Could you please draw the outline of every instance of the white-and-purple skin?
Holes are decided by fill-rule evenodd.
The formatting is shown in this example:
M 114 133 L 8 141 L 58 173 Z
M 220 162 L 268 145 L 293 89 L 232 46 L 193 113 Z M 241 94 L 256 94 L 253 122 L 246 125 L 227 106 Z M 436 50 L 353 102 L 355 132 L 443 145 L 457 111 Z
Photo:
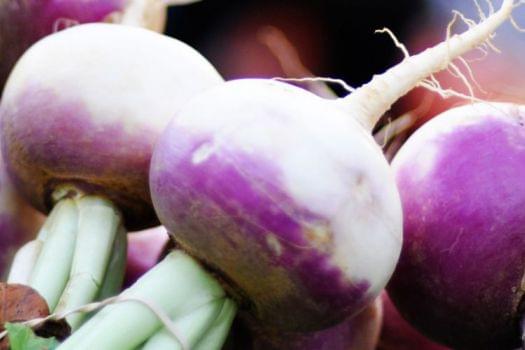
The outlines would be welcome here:
M 154 0 L 84 0 L 80 1 L 64 0 L 0 0 L 0 95 L 9 73 L 20 56 L 34 43 L 45 36 L 74 25 L 93 22 L 113 22 L 146 27 L 153 30 L 162 31 L 164 27 L 166 7 L 170 1 Z
M 402 230 L 401 204 L 390 167 L 371 135 L 372 128 L 391 104 L 433 72 L 447 68 L 450 61 L 484 42 L 500 24 L 507 20 L 516 4 L 513 0 L 504 0 L 501 8 L 467 31 L 405 60 L 372 80 L 347 97 L 335 101 L 322 99 L 304 90 L 276 81 L 250 79 L 228 82 L 198 95 L 180 109 L 157 144 L 151 164 L 150 185 L 154 204 L 163 225 L 174 235 L 177 245 L 214 272 L 212 276 L 200 273 L 199 281 L 213 291 L 218 277 L 227 293 L 218 295 L 218 302 L 231 305 L 219 332 L 205 332 L 203 345 L 220 347 L 236 308 L 227 298 L 233 297 L 241 308 L 266 327 L 282 331 L 306 332 L 324 329 L 358 313 L 377 297 L 392 273 L 401 248 Z M 129 333 L 158 328 L 160 322 L 151 318 L 132 320 L 125 316 L 133 310 L 142 317 L 152 314 L 143 308 L 115 307 L 94 316 L 85 327 L 67 340 L 61 349 L 95 348 L 133 348 L 145 340 L 140 335 L 129 341 Z M 165 276 L 183 262 L 193 261 L 180 251 L 174 251 L 136 283 L 134 289 L 165 306 L 167 295 L 156 292 L 172 286 Z M 128 331 L 118 333 L 108 327 L 109 322 L 128 325 Z M 170 334 L 156 334 L 154 340 L 174 341 Z M 177 309 L 181 300 L 169 297 L 169 309 Z M 193 293 L 191 283 L 183 283 L 184 291 Z
M 144 229 L 159 224 L 151 202 L 148 183 L 151 154 L 157 139 L 173 115 L 191 96 L 224 81 L 211 64 L 196 51 L 182 42 L 139 27 L 97 23 L 80 25 L 46 37 L 31 47 L 17 63 L 6 84 L 0 106 L 2 149 L 8 173 L 18 191 L 38 210 L 49 213 L 49 233 L 43 230 L 42 250 L 32 267 L 23 268 L 24 264 L 16 264 L 16 270 L 32 270 L 27 284 L 37 290 L 46 300 L 52 312 L 63 312 L 93 301 L 99 294 L 107 296 L 117 293 L 124 274 L 125 260 L 125 232 Z M 73 329 L 81 325 L 83 314 L 75 314 L 66 319 Z
M 425 334 L 455 349 L 513 349 L 521 346 L 520 322 L 523 317 L 525 242 L 525 183 L 522 178 L 525 171 L 525 107 L 511 104 L 481 103 L 454 108 L 434 118 L 414 133 L 398 152 L 392 163 L 404 208 L 404 244 L 399 264 L 388 288 L 389 294 L 403 316 Z
M 182 248 L 214 269 L 241 306 L 267 327 L 295 331 L 312 331 L 327 327 L 355 314 L 377 297 L 388 281 L 399 255 L 402 237 L 402 221 L 401 204 L 390 168 L 369 132 L 391 104 L 433 72 L 446 68 L 451 60 L 484 42 L 499 25 L 509 18 L 515 3 L 511 0 L 505 0 L 500 9 L 469 30 L 405 60 L 367 83 L 345 98 L 334 101 L 322 99 L 306 91 L 275 81 L 252 79 L 231 81 L 198 95 L 180 110 L 157 144 L 152 161 L 150 184 L 153 201 L 160 220 L 174 236 Z
M 52 193 L 62 184 L 72 185 L 87 193 L 99 194 L 111 200 L 123 212 L 127 229 L 136 230 L 152 226 L 158 221 L 151 205 L 148 184 L 149 165 L 154 143 L 173 115 L 188 98 L 197 93 L 222 82 L 222 78 L 208 62 L 193 49 L 177 40 L 140 28 L 108 24 L 87 24 L 71 28 L 43 39 L 26 52 L 15 67 L 7 83 L 0 107 L 2 122 L 3 148 L 8 170 L 19 190 L 37 209 L 46 212 L 53 206 Z
M 375 299 L 386 283 L 397 261 L 401 245 L 401 206 L 389 166 L 370 134 L 329 102 L 306 91 L 287 84 L 268 80 L 237 80 L 207 91 L 184 106 L 166 130 L 155 149 L 150 176 L 152 196 L 160 220 L 175 237 L 178 244 L 217 271 L 230 285 L 232 295 L 236 295 L 264 325 L 291 330 L 315 330 L 336 323 L 360 310 Z

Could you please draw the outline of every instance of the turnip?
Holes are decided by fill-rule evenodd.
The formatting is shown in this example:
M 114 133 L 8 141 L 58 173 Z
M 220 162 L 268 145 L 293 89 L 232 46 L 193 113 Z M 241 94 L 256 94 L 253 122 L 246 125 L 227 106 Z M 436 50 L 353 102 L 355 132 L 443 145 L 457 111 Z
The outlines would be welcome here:
M 114 281 L 122 280 L 125 258 L 125 239 L 123 225 L 130 230 L 137 230 L 156 225 L 158 221 L 152 207 L 147 180 L 153 145 L 173 114 L 191 95 L 223 81 L 215 69 L 197 52 L 181 42 L 141 28 L 111 24 L 87 24 L 74 27 L 44 38 L 27 51 L 16 65 L 6 85 L 0 107 L 2 144 L 8 171 L 20 193 L 42 212 L 52 211 L 39 239 L 44 244 L 28 283 L 46 299 L 52 311 L 61 311 L 91 301 L 105 284 L 103 280 L 106 270 L 112 273 L 123 271 L 110 279 Z M 121 257 L 110 261 L 114 243 L 117 247 L 114 254 Z M 79 322 L 79 316 L 69 320 L 74 328 Z M 106 269 L 114 263 L 119 266 Z
M 314 331 L 326 328 L 356 314 L 377 297 L 393 272 L 402 244 L 402 222 L 401 203 L 389 165 L 371 135 L 372 127 L 393 102 L 434 71 L 445 68 L 451 60 L 486 40 L 496 28 L 510 16 L 515 2 L 506 0 L 498 11 L 468 31 L 415 56 L 412 56 L 341 100 L 325 100 L 305 90 L 277 81 L 254 79 L 230 81 L 197 95 L 180 109 L 157 143 L 151 163 L 150 184 L 153 201 L 161 222 L 173 236 L 179 246 L 213 272 L 208 281 L 198 280 L 202 285 L 210 284 L 210 291 L 217 287 L 214 276 L 247 317 L 252 317 L 269 329 L 298 332 Z M 160 320 L 153 321 L 151 312 L 140 306 L 119 304 L 104 310 L 64 343 L 63 349 L 98 348 L 135 348 L 147 333 L 160 326 Z M 195 303 L 192 299 L 180 300 L 159 290 L 164 290 L 167 277 L 156 270 L 175 277 L 176 260 L 167 258 L 139 280 L 143 298 L 163 309 L 176 320 L 181 315 L 172 310 Z M 115 332 L 110 325 L 122 321 L 126 322 L 126 332 Z M 193 287 L 191 283 L 184 283 L 184 289 Z M 130 333 L 136 335 L 132 341 L 126 335 Z
M 161 226 L 138 232 L 129 233 L 127 239 L 127 254 L 126 271 L 124 285 L 128 286 L 132 284 L 148 270 L 154 266 L 160 259 L 162 252 L 168 241 L 168 235 L 164 227 Z
M 425 337 L 410 325 L 399 313 L 388 296 L 386 292 L 382 293 L 383 311 L 383 317 L 380 338 L 376 350 L 449 350 L 449 348 L 438 344 Z
M 258 330 L 256 326 L 252 324 L 251 339 L 248 343 L 234 346 L 235 349 L 269 350 L 269 349 L 280 350 L 345 350 L 351 349 L 368 350 L 375 350 L 377 345 L 382 322 L 382 303 L 381 298 L 377 298 L 372 304 L 368 306 L 358 314 L 334 326 L 327 329 L 311 333 L 295 333 L 285 332 L 286 333 L 273 332 L 268 333 L 264 330 Z
M 522 179 L 525 163 L 525 107 L 511 104 L 480 103 L 451 109 L 428 122 L 411 136 L 398 153 L 392 163 L 402 200 L 404 212 L 404 245 L 400 261 L 389 287 L 390 296 L 404 317 L 425 334 L 455 349 L 513 349 L 520 345 L 520 323 L 523 319 L 523 275 L 525 256 L 524 215 L 522 207 L 525 203 L 525 184 Z
M 112 22 L 145 27 L 157 31 L 163 31 L 167 5 L 189 2 L 181 0 L 90 0 L 76 1 L 54 0 L 1 0 L 0 5 L 0 95 L 9 73 L 20 56 L 35 42 L 45 36 L 73 25 L 91 22 Z

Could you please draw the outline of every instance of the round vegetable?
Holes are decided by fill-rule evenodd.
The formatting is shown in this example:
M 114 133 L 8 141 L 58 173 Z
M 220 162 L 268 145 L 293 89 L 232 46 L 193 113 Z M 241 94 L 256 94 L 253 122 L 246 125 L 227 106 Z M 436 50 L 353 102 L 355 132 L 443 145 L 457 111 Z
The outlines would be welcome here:
M 294 86 L 275 81 L 252 79 L 230 81 L 195 96 L 180 109 L 157 143 L 151 163 L 150 185 L 153 201 L 161 221 L 182 249 L 202 262 L 214 275 L 198 275 L 199 288 L 208 287 L 206 294 L 216 292 L 215 276 L 227 293 L 217 297 L 221 304 L 228 294 L 243 311 L 255 318 L 261 326 L 280 331 L 304 332 L 324 329 L 358 313 L 379 295 L 394 269 L 402 244 L 402 217 L 400 200 L 389 165 L 371 135 L 371 129 L 393 102 L 434 71 L 445 68 L 452 58 L 462 54 L 487 39 L 496 28 L 509 17 L 515 4 L 512 0 L 505 0 L 499 10 L 471 29 L 417 55 L 408 58 L 343 99 L 327 100 Z M 87 347 L 131 349 L 145 341 L 138 336 L 132 341 L 115 333 L 107 334 L 108 322 L 118 322 L 129 308 L 117 304 L 92 318 L 83 330 L 65 341 L 64 349 L 76 349 L 80 345 Z M 147 300 L 158 305 L 169 305 L 167 312 L 173 319 L 182 321 L 173 309 L 198 301 L 199 295 L 189 299 L 178 299 L 164 292 L 166 282 L 152 271 L 172 271 L 170 278 L 176 274 L 177 256 L 181 256 L 181 251 L 174 251 L 163 262 L 137 282 L 137 289 L 146 288 L 142 281 L 149 280 Z M 145 332 L 162 326 L 149 310 L 141 308 L 148 319 L 127 320 L 127 333 Z M 186 277 L 185 290 L 197 285 L 194 278 Z M 227 332 L 232 317 L 226 317 L 221 331 Z M 205 340 L 212 333 L 209 328 L 202 333 Z M 214 342 L 215 349 L 223 343 Z
M 125 245 L 123 225 L 132 230 L 150 227 L 158 222 L 151 203 L 148 185 L 149 164 L 154 144 L 171 117 L 189 97 L 223 81 L 215 69 L 197 52 L 181 42 L 141 28 L 111 24 L 87 24 L 74 27 L 44 38 L 25 53 L 9 77 L 0 106 L 2 144 L 8 171 L 18 190 L 38 209 L 46 213 L 53 208 L 48 225 L 50 233 L 45 239 L 48 245 L 38 259 L 30 284 L 46 298 L 52 311 L 62 310 L 91 301 L 96 296 L 117 241 Z M 121 260 L 125 262 L 125 250 L 120 249 Z
M 522 319 L 523 275 L 525 256 L 525 237 L 523 233 L 525 218 L 522 208 L 525 203 L 525 184 L 521 178 L 525 168 L 525 108 L 516 105 L 483 103 L 454 108 L 434 118 L 417 131 L 402 147 L 392 162 L 401 196 L 405 215 L 404 232 L 405 241 L 399 265 L 389 287 L 389 293 L 402 314 L 421 331 L 435 339 L 454 348 L 513 349 L 520 346 L 520 323 Z
M 2 0 L 0 4 L 0 54 L 1 61 L 0 66 L 0 95 L 9 73 L 20 56 L 35 42 L 47 35 L 77 24 L 92 22 L 113 22 L 147 27 L 153 30 L 162 31 L 164 26 L 166 5 L 178 1 L 172 0 L 91 0 L 75 1 L 53 0 Z
M 177 114 L 157 144 L 152 161 L 150 183 L 153 201 L 160 219 L 181 247 L 213 269 L 224 280 L 229 293 L 265 326 L 284 330 L 311 331 L 332 325 L 356 313 L 377 297 L 388 281 L 396 263 L 401 246 L 401 209 L 398 195 L 389 166 L 370 134 L 371 129 L 392 103 L 431 72 L 446 67 L 451 57 L 461 54 L 478 44 L 511 13 L 513 2 L 506 1 L 501 9 L 485 21 L 463 34 L 407 59 L 344 98 L 335 101 L 323 99 L 297 87 L 271 80 L 249 79 L 226 82 L 191 99 Z

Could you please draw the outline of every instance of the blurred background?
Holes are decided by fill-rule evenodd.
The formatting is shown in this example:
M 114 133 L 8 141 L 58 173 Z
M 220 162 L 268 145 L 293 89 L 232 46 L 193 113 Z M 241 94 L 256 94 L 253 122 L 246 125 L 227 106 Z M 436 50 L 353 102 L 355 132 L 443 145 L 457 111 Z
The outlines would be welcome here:
M 285 75 L 276 57 L 260 39 L 261 29 L 269 25 L 279 28 L 294 46 L 305 66 L 316 75 L 342 79 L 353 87 L 369 81 L 373 74 L 381 73 L 404 57 L 387 34 L 373 34 L 376 29 L 387 27 L 408 47 L 410 53 L 415 53 L 446 38 L 446 28 L 452 17 L 452 9 L 458 9 L 468 17 L 478 21 L 479 13 L 474 0 L 399 0 L 395 1 L 373 0 L 360 1 L 324 0 L 208 0 L 190 5 L 170 9 L 167 33 L 192 45 L 208 58 L 227 79 L 246 77 L 273 77 Z M 494 41 L 503 54 L 491 53 L 481 61 L 482 52 L 478 51 L 468 56 L 477 81 L 484 89 L 475 88 L 476 96 L 485 99 L 509 100 L 519 102 L 525 100 L 525 64 L 523 58 L 525 43 L 525 34 L 516 32 L 508 23 L 498 34 Z M 447 108 L 465 101 L 455 98 L 444 100 L 435 94 L 422 89 L 417 89 L 396 104 L 384 119 L 382 125 L 404 113 L 411 112 L 418 120 L 414 127 Z M 461 80 L 446 71 L 438 76 L 444 87 L 450 87 L 464 93 L 468 92 Z M 487 15 L 490 9 L 486 0 L 478 0 L 479 6 Z M 458 20 L 456 33 L 467 28 Z M 338 87 L 333 86 L 339 95 L 345 92 Z M 499 6 L 501 1 L 495 0 L 493 6 Z

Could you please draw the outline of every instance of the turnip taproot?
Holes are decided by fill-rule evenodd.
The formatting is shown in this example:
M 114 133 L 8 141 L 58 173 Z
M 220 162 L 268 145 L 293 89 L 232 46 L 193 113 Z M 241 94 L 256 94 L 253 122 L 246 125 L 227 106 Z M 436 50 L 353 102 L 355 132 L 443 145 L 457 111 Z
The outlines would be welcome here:
M 9 174 L 22 195 L 41 211 L 46 212 L 52 208 L 44 245 L 29 284 L 42 294 L 54 312 L 90 301 L 95 297 L 110 258 L 115 235 L 123 231 L 122 222 L 130 231 L 153 226 L 158 222 L 151 203 L 148 185 L 149 164 L 154 144 L 171 117 L 190 96 L 223 81 L 215 69 L 196 51 L 179 41 L 141 28 L 111 24 L 87 24 L 74 27 L 44 38 L 25 53 L 9 77 L 0 106 L 2 146 Z
M 112 22 L 146 27 L 153 30 L 162 31 L 164 27 L 166 6 L 189 1 L 175 0 L 91 0 L 75 1 L 53 0 L 1 0 L 0 5 L 0 95 L 9 73 L 20 56 L 34 43 L 45 36 L 73 25 L 91 22 Z
M 404 317 L 424 333 L 454 349 L 512 349 L 520 346 L 520 323 L 523 318 L 523 287 L 525 252 L 524 226 L 525 184 L 522 177 L 525 170 L 525 107 L 511 104 L 481 103 L 454 108 L 436 117 L 415 132 L 401 148 L 392 163 L 404 210 L 404 245 L 400 261 L 389 287 L 390 296 Z
M 468 51 L 488 38 L 496 28 L 508 18 L 516 4 L 511 0 L 505 0 L 499 10 L 463 34 L 450 37 L 447 41 L 405 60 L 343 99 L 325 100 L 302 89 L 277 81 L 254 79 L 230 81 L 195 96 L 180 109 L 156 145 L 151 164 L 150 185 L 153 201 L 160 219 L 182 249 L 202 262 L 214 275 L 243 312 L 270 329 L 298 332 L 314 331 L 326 328 L 356 314 L 377 297 L 386 284 L 397 262 L 402 243 L 402 222 L 401 203 L 389 165 L 371 135 L 372 127 L 393 102 L 433 72 L 445 68 L 451 59 Z M 106 321 L 109 315 L 92 317 L 83 330 L 64 342 L 63 349 L 95 348 L 105 349 L 121 335 L 112 333 Z M 147 299 L 158 305 L 167 305 L 166 295 L 156 295 L 167 277 L 154 277 L 148 271 L 140 281 L 148 278 L 151 292 Z M 127 317 L 128 333 L 141 332 L 147 321 L 138 318 L 133 324 Z M 110 308 L 124 318 L 126 305 L 115 305 Z M 137 346 L 122 339 L 119 343 L 123 349 Z M 168 269 L 166 259 L 151 271 Z M 168 301 L 175 305 L 183 302 L 170 296 Z M 158 319 L 155 324 L 148 323 L 148 329 L 161 324 Z

